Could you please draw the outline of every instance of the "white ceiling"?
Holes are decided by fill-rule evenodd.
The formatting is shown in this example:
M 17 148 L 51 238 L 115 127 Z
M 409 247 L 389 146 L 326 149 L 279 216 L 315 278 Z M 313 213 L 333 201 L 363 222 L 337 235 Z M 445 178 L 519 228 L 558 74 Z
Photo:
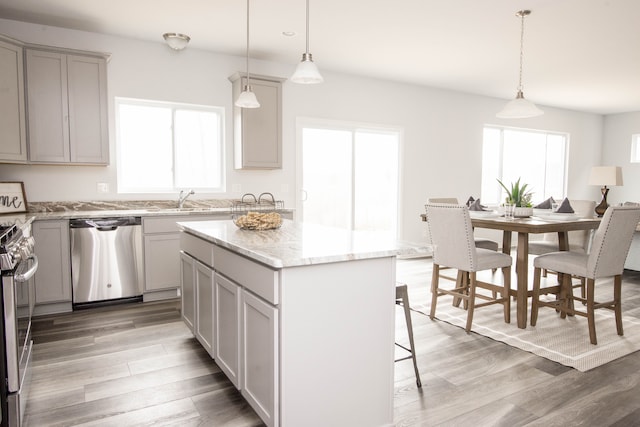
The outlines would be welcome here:
M 310 0 L 310 50 L 320 70 L 330 70 L 443 88 L 507 99 L 515 96 L 518 78 L 520 22 L 514 12 L 529 8 L 533 13 L 525 20 L 524 87 L 525 97 L 538 104 L 604 114 L 640 111 L 640 0 Z M 182 32 L 192 37 L 189 47 L 243 56 L 245 51 L 246 1 L 238 0 L 0 0 L 0 18 L 10 19 L 162 42 L 164 32 Z M 251 58 L 292 63 L 292 72 L 305 48 L 305 0 L 251 0 Z M 282 31 L 295 31 L 297 36 L 284 37 Z

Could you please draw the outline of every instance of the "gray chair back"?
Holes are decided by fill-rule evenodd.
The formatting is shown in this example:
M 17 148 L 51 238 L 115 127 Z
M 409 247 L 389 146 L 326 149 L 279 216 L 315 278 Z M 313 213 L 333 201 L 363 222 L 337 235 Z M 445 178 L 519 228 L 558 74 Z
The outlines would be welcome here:
M 472 224 L 468 209 L 465 205 L 456 205 L 448 203 L 427 203 L 425 207 L 427 220 L 430 230 L 431 243 L 434 251 L 433 262 L 439 265 L 470 272 L 477 270 L 477 257 Z
M 456 198 L 430 198 L 426 201 L 429 203 L 448 204 L 453 204 L 458 205 L 458 199 Z
M 591 200 L 570 200 L 570 203 L 576 215 L 581 218 L 593 218 L 595 214 L 595 210 L 596 202 Z M 591 240 L 592 230 L 579 230 L 577 231 L 572 231 L 568 232 L 569 245 L 577 245 L 583 249 L 584 249 L 585 253 L 588 252 Z M 546 241 L 558 242 L 558 233 L 545 233 L 543 239 Z
M 622 274 L 625 262 L 635 230 L 640 220 L 640 207 L 628 206 L 608 207 L 603 217 L 602 221 L 594 236 L 590 254 L 587 263 L 587 270 L 588 278 L 594 279 Z

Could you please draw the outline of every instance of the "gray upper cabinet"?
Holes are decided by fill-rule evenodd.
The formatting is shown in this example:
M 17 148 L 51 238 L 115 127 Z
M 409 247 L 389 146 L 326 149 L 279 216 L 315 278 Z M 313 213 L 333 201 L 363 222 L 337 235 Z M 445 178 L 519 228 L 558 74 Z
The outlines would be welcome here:
M 253 90 L 260 104 L 259 108 L 251 109 L 241 108 L 234 105 L 234 161 L 236 169 L 282 169 L 282 83 L 285 79 L 274 77 L 252 75 L 250 82 Z M 236 100 L 246 83 L 246 77 L 237 73 L 229 78 L 233 84 L 233 100 Z
M 101 56 L 85 55 L 60 51 L 33 49 L 26 48 L 26 78 L 29 160 L 33 163 L 94 164 L 105 165 L 109 163 L 107 117 L 106 59 Z
M 27 159 L 24 87 L 23 74 L 23 49 L 20 43 L 0 36 L 0 162 L 21 163 L 26 163 Z

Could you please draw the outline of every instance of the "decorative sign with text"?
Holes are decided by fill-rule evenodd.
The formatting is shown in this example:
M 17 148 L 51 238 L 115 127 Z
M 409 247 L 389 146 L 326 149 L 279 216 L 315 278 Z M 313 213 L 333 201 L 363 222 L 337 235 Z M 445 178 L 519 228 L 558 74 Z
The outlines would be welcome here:
M 27 212 L 27 202 L 25 194 L 23 182 L 0 182 L 0 214 Z

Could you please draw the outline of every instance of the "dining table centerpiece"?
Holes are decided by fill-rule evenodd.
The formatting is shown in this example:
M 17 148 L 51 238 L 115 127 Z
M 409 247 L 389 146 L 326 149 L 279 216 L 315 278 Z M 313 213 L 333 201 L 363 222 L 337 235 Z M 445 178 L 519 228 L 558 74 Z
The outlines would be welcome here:
M 507 197 L 505 199 L 505 203 L 515 205 L 514 217 L 531 217 L 533 213 L 533 205 L 531 201 L 533 193 L 528 188 L 528 184 L 524 183 L 522 185 L 520 176 L 515 183 L 511 183 L 509 189 L 499 178 L 497 180 L 507 193 Z

